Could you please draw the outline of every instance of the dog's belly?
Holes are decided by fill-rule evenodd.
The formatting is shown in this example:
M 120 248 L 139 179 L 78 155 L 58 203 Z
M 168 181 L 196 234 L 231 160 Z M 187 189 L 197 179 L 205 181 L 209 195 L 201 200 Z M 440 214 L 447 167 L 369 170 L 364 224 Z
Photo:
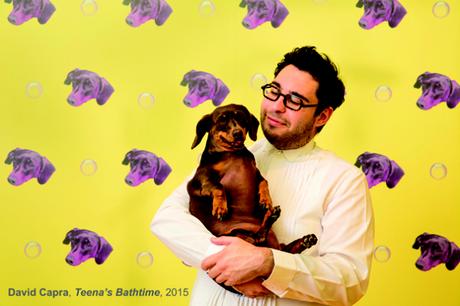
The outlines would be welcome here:
M 225 174 L 221 177 L 220 182 L 223 186 L 225 191 L 227 201 L 228 213 L 222 220 L 218 220 L 216 216 L 212 216 L 212 199 L 208 197 L 191 197 L 190 208 L 191 213 L 195 216 L 216 236 L 224 235 L 233 229 L 240 228 L 247 230 L 256 232 L 259 228 L 263 218 L 263 211 L 259 207 L 257 169 L 252 163 L 241 160 L 240 162 L 232 163 L 232 166 L 225 169 Z

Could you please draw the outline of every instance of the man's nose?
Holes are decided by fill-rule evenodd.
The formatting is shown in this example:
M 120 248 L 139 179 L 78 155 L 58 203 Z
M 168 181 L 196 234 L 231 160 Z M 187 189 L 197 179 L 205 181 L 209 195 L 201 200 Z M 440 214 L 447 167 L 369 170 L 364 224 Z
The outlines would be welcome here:
M 279 112 L 283 112 L 287 109 L 286 108 L 284 104 L 284 101 L 285 97 L 281 95 L 280 95 L 277 100 L 273 101 L 271 101 L 273 107 L 275 111 Z

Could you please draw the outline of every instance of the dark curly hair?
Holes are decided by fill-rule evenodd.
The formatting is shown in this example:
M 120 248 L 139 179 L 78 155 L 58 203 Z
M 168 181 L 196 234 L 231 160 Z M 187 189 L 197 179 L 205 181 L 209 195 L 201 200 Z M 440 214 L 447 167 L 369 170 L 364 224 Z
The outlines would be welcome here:
M 345 90 L 344 84 L 338 75 L 338 70 L 335 64 L 331 61 L 327 55 L 318 53 L 315 46 L 303 46 L 305 47 L 296 48 L 292 51 L 284 55 L 284 58 L 278 63 L 274 73 L 275 78 L 283 68 L 291 64 L 298 68 L 300 70 L 310 73 L 312 76 L 319 84 L 316 94 L 319 104 L 315 112 L 315 116 L 319 114 L 328 107 L 332 107 L 334 110 L 337 108 L 344 102 Z M 319 127 L 317 130 L 318 133 L 322 127 Z

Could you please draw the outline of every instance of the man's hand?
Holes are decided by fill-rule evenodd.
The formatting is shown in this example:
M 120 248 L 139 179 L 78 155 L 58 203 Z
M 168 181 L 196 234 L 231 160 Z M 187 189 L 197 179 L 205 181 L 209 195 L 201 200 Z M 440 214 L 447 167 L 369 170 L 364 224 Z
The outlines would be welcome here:
M 257 247 L 239 238 L 235 237 L 222 236 L 217 238 L 212 238 L 211 242 L 218 245 L 223 245 L 227 246 L 223 250 L 204 259 L 201 265 L 202 269 L 206 271 L 210 277 L 219 283 L 223 283 L 228 286 L 234 286 L 248 282 L 258 277 L 269 277 L 274 265 L 273 254 L 269 248 Z
M 244 295 L 252 298 L 264 296 L 271 294 L 271 293 L 272 292 L 265 288 L 262 284 L 263 279 L 259 278 L 255 278 L 255 279 L 246 283 L 241 284 L 232 286 L 234 289 Z

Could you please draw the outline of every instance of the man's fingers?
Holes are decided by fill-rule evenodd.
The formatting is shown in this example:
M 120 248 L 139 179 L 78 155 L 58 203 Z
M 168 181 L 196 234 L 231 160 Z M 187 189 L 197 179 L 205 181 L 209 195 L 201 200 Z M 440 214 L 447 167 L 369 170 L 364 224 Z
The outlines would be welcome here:
M 211 242 L 218 245 L 227 245 L 232 243 L 235 239 L 235 237 L 225 236 L 222 236 L 218 237 L 213 237 L 211 238 Z

